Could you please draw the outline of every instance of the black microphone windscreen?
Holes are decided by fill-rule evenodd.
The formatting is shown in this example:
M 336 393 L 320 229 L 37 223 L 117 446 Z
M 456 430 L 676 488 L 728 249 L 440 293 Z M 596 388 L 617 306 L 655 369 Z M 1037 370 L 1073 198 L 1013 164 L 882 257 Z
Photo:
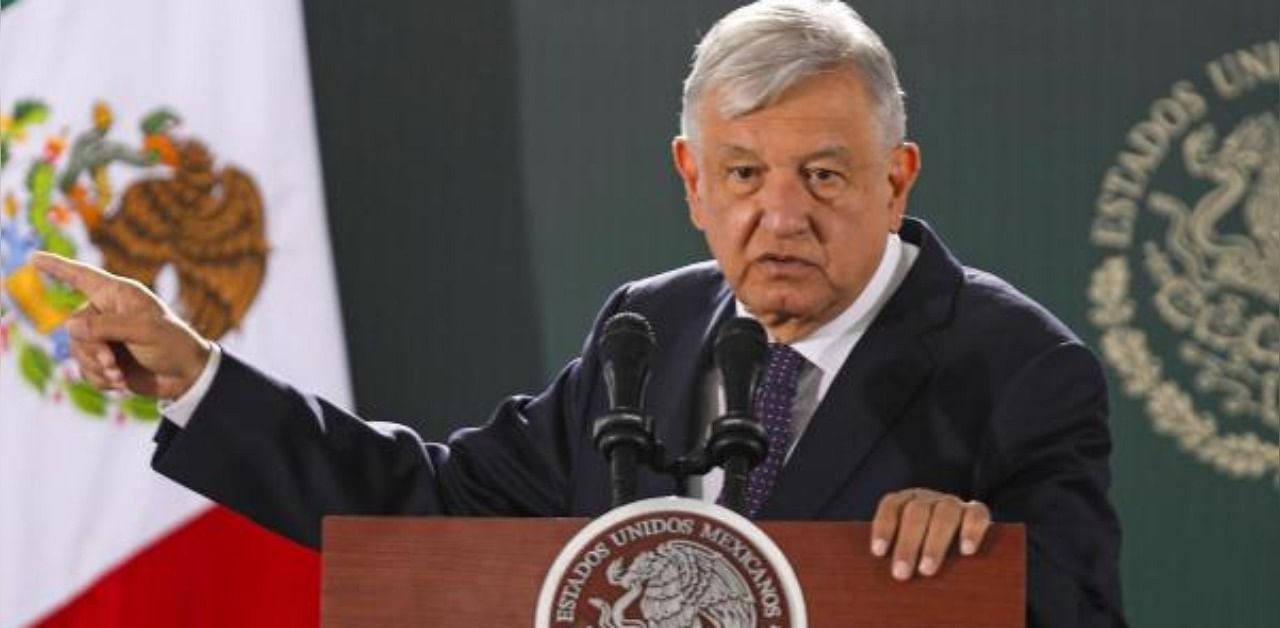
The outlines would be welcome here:
M 647 381 L 649 364 L 656 347 L 656 340 L 650 324 L 642 315 L 632 312 L 620 312 L 606 321 L 599 343 L 606 385 L 608 391 L 611 408 L 641 409 L 644 387 Z
M 726 413 L 747 416 L 750 412 L 751 397 L 757 377 L 768 351 L 765 332 L 758 322 L 750 318 L 738 317 L 723 324 L 718 331 L 714 346 L 714 358 L 723 380 Z

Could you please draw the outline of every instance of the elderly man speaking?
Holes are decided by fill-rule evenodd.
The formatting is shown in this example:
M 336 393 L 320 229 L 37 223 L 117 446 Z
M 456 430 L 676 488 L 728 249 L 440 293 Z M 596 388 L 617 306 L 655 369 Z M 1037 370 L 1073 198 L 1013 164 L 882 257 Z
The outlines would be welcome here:
M 447 444 L 426 443 L 403 426 L 367 422 L 272 379 L 198 335 L 143 285 L 46 254 L 36 261 L 42 271 L 85 292 L 91 304 L 68 323 L 82 375 L 102 389 L 126 389 L 167 399 L 153 464 L 158 471 L 302 543 L 318 546 L 321 517 L 330 513 L 567 516 L 598 515 L 610 506 L 607 464 L 592 446 L 591 425 L 607 406 L 595 339 L 609 316 L 627 310 L 646 316 L 663 344 L 653 363 L 648 408 L 662 418 L 661 437 L 672 450 L 685 451 L 704 437 L 716 388 L 708 347 L 720 323 L 736 315 L 757 318 L 771 341 L 767 371 L 788 381 L 790 396 L 775 429 L 786 446 L 770 448 L 771 469 L 749 510 L 758 519 L 872 519 L 871 553 L 890 561 L 896 579 L 936 575 L 953 546 L 964 556 L 978 550 L 990 520 L 1028 524 L 1028 616 L 1034 625 L 1091 626 L 1123 624 L 1117 567 L 1120 528 L 1108 498 L 1110 441 L 1105 383 L 1098 362 L 1077 337 L 1044 309 L 993 275 L 962 266 L 924 222 L 905 216 L 922 152 L 905 138 L 904 103 L 892 57 L 879 38 L 848 6 L 825 0 L 765 0 L 728 13 L 699 42 L 684 90 L 681 135 L 673 141 L 674 164 L 683 181 L 692 224 L 703 233 L 714 259 L 625 284 L 605 304 L 583 350 L 540 395 L 506 399 L 485 426 L 456 434 Z M 677 486 L 663 475 L 640 473 L 640 496 L 671 494 Z M 712 473 L 690 487 L 695 496 L 716 500 L 723 479 Z

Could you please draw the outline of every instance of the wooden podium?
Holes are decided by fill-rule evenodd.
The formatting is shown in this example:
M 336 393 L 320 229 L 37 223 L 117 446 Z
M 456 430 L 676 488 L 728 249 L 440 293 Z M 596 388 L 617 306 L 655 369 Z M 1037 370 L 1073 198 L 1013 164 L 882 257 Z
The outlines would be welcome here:
M 327 627 L 461 626 L 472 627 L 532 627 L 541 584 L 559 550 L 589 521 L 585 519 L 327 517 L 323 533 L 322 624 Z M 1025 532 L 1022 525 L 993 525 L 978 556 L 952 558 L 934 578 L 916 577 L 905 583 L 891 578 L 889 561 L 869 554 L 869 524 L 846 522 L 762 522 L 761 527 L 788 557 L 801 584 L 811 627 L 1015 627 L 1025 623 Z

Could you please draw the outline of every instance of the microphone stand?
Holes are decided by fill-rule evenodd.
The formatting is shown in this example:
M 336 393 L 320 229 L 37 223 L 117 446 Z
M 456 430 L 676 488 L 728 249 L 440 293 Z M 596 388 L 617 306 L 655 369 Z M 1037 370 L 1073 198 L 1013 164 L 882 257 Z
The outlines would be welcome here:
M 643 317 L 630 311 L 613 315 L 606 323 L 600 341 L 604 377 L 609 400 L 609 411 L 593 423 L 593 443 L 610 463 L 613 508 L 635 501 L 638 468 L 640 464 L 651 464 L 655 446 L 652 422 L 642 411 L 643 394 L 649 377 L 649 363 L 656 344 L 651 327 Z
M 635 501 L 638 468 L 640 463 L 651 464 L 655 443 L 652 433 L 652 421 L 647 417 L 625 409 L 616 408 L 595 421 L 593 428 L 593 440 L 598 450 L 602 452 L 610 464 L 613 508 Z
M 714 346 L 715 364 L 723 376 L 725 413 L 713 422 L 706 446 L 669 459 L 663 445 L 654 437 L 652 419 L 642 413 L 641 402 L 648 375 L 648 360 L 655 346 L 652 332 L 646 320 L 637 314 L 624 312 L 607 320 L 600 343 L 605 381 L 611 408 L 593 423 L 593 442 L 610 463 L 613 507 L 635 501 L 637 470 L 642 463 L 658 473 L 673 476 L 682 495 L 687 493 L 688 477 L 703 475 L 716 466 L 724 467 L 723 505 L 745 515 L 745 494 L 750 473 L 766 456 L 769 440 L 763 428 L 751 414 L 751 401 L 767 350 L 764 331 L 756 321 L 745 318 L 733 319 L 720 328 Z
M 760 422 L 751 415 L 751 402 L 767 350 L 765 334 L 758 322 L 747 318 L 735 318 L 721 327 L 717 334 L 714 347 L 715 362 L 722 375 L 725 413 L 713 422 L 710 436 L 706 445 L 706 457 L 711 465 L 721 465 L 724 470 L 724 483 L 721 494 L 723 505 L 745 515 L 745 494 L 750 473 L 765 457 L 768 447 L 767 435 Z

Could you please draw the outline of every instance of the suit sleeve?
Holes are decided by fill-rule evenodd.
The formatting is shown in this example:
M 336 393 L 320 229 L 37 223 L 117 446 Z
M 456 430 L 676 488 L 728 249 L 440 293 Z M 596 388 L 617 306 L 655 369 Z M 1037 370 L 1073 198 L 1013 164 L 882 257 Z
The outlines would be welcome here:
M 546 391 L 535 397 L 517 395 L 501 403 L 487 425 L 454 433 L 447 444 L 427 443 L 406 426 L 365 421 L 323 400 L 300 392 L 225 353 L 208 393 L 184 429 L 165 420 L 158 431 L 152 465 L 158 472 L 259 523 L 304 545 L 319 548 L 322 516 L 333 514 L 388 515 L 486 515 L 551 516 L 568 514 L 567 495 L 581 429 L 590 429 L 586 419 L 599 371 L 593 345 L 600 326 L 624 301 L 625 288 L 610 298 L 586 342 L 582 356 L 569 364 Z
M 979 498 L 989 505 L 996 520 L 1025 522 L 1028 532 L 1028 617 L 1030 626 L 1124 626 L 1118 571 L 1118 558 L 1121 530 L 1107 495 L 1110 482 L 1109 457 L 1112 447 L 1109 429 L 1106 383 L 1097 360 L 1089 350 L 1075 342 L 1063 342 L 1036 356 L 1016 374 L 995 410 L 988 446 L 993 450 L 979 473 Z

